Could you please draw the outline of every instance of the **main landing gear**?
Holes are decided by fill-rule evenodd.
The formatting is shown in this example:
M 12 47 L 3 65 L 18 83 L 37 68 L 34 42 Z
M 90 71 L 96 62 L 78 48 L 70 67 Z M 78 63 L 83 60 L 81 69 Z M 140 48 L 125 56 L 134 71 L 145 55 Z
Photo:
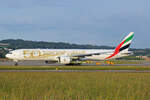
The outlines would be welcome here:
M 68 66 L 74 66 L 81 65 L 81 63 L 71 63 L 67 64 L 64 65 Z

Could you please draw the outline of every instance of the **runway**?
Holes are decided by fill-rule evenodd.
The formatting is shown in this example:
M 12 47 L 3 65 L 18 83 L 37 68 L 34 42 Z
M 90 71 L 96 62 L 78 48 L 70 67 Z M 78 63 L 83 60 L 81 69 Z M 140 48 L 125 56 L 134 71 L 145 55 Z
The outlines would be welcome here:
M 17 63 L 21 66 L 65 66 L 62 64 L 55 63 L 51 64 L 47 64 L 43 61 L 20 61 Z M 150 62 L 144 62 L 140 64 L 112 64 L 114 65 L 106 64 L 102 64 L 98 65 L 94 64 L 83 64 L 80 66 L 150 66 Z M 0 66 L 14 66 L 14 62 L 12 61 L 0 61 Z
M 52 69 L 46 70 L 48 69 L 40 70 L 41 69 L 36 70 L 32 69 L 33 70 L 23 69 L 25 70 L 16 69 L 18 70 L 10 69 L 7 70 L 3 69 L 5 70 L 0 70 L 0 72 L 61 72 L 59 73 L 64 72 L 107 72 L 122 73 L 150 73 L 150 70 L 125 70 L 127 69 L 123 70 L 102 70 L 104 69 L 100 70 L 92 70 L 94 69 L 88 70 L 75 70 L 77 69 L 73 70 L 64 70 L 66 69 L 62 70 L 61 69 L 59 70 L 50 70 Z M 61 64 L 45 64 L 45 62 L 41 61 L 21 61 L 20 63 L 19 61 L 19 66 L 62 66 L 62 67 L 65 65 Z M 104 64 L 100 65 L 90 64 L 83 64 L 80 66 L 107 66 L 105 67 L 110 66 L 150 66 L 150 63 L 149 62 L 145 62 L 141 64 L 118 64 L 112 65 Z M 14 66 L 14 62 L 12 61 L 0 61 L 0 66 Z
M 0 72 L 60 72 L 58 73 L 65 72 L 108 72 L 121 73 L 150 73 L 150 70 L 0 70 Z

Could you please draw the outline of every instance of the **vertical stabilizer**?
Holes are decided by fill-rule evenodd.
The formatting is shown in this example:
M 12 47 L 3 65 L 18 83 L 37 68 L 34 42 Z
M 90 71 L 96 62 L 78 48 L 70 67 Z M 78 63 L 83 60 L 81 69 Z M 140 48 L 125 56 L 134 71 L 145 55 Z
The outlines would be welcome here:
M 124 53 L 128 52 L 130 46 L 133 38 L 134 36 L 134 32 L 131 32 L 127 35 L 129 36 L 126 36 L 123 40 L 115 49 L 114 53 L 110 56 L 104 59 L 109 59 L 113 57 L 119 53 L 120 52 L 126 52 Z

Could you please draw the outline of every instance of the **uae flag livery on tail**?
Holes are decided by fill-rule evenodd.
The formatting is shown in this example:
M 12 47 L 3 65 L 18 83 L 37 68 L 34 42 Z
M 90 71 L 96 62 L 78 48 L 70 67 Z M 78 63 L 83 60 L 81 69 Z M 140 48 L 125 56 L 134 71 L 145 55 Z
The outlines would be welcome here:
M 116 48 L 113 54 L 106 58 L 104 59 L 109 59 L 117 55 L 118 53 L 123 52 L 128 52 L 128 50 L 132 41 L 132 40 L 134 36 L 134 32 L 130 32 L 128 36 L 126 36 L 123 40 Z

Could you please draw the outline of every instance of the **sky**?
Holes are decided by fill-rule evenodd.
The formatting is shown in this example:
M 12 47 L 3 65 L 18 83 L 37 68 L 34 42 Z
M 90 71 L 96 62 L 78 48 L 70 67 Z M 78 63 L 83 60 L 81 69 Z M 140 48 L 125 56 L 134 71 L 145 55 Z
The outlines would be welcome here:
M 133 41 L 132 48 L 150 48 L 150 14 L 149 12 L 150 8 L 149 3 L 150 5 L 150 0 L 0 0 L 0 40 L 7 39 L 20 39 L 40 41 L 57 42 L 66 42 L 79 44 L 83 44 L 102 45 L 115 46 L 130 32 L 135 32 L 135 36 Z

